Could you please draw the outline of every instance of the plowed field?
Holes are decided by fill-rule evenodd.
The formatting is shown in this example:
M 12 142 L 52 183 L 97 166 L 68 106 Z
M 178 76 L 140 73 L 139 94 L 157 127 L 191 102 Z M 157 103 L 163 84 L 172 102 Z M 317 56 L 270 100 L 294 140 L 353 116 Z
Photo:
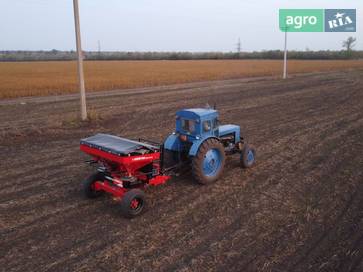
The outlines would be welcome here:
M 285 81 L 268 78 L 220 81 L 91 94 L 87 99 L 92 121 L 83 124 L 77 121 L 79 102 L 75 95 L 9 100 L 0 102 L 0 159 L 1 165 L 0 192 L 0 266 L 2 271 L 207 271 L 363 271 L 363 70 L 349 71 L 299 75 Z M 221 122 L 239 124 L 248 140 L 257 147 L 258 161 L 254 168 L 246 170 L 240 168 L 238 157 L 228 158 L 223 178 L 214 184 L 205 186 L 195 184 L 189 173 L 173 178 L 167 185 L 146 189 L 148 208 L 142 216 L 129 220 L 120 216 L 117 203 L 106 197 L 90 200 L 83 198 L 79 182 L 93 170 L 82 162 L 87 157 L 79 152 L 79 139 L 101 131 L 132 138 L 141 137 L 161 141 L 173 130 L 176 112 L 179 108 L 204 106 L 208 102 L 216 102 L 221 115 Z

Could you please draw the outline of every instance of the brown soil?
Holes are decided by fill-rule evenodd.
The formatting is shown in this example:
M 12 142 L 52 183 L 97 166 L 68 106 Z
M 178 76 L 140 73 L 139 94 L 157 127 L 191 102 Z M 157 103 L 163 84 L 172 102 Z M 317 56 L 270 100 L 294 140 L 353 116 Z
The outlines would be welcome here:
M 0 102 L 0 158 L 2 171 L 0 185 L 0 266 L 2 271 L 116 271 L 202 271 L 206 270 L 231 271 L 363 271 L 363 71 L 357 70 L 348 72 L 300 75 L 286 81 L 264 78 L 198 83 L 159 88 L 122 91 L 90 96 L 88 102 L 92 120 L 81 124 L 77 119 L 79 100 L 73 96 L 26 99 Z M 147 189 L 148 208 L 142 216 L 129 220 L 120 216 L 117 205 L 106 197 L 90 201 L 82 196 L 79 182 L 93 170 L 82 162 L 87 157 L 78 150 L 79 139 L 101 131 L 127 137 L 140 137 L 162 141 L 173 129 L 176 111 L 181 108 L 203 106 L 207 103 L 217 102 L 222 122 L 240 125 L 249 142 L 257 146 L 258 162 L 254 169 L 244 170 L 238 167 L 238 157 L 229 157 L 222 180 L 212 185 L 202 186 L 193 183 L 189 174 L 174 178 L 166 185 Z

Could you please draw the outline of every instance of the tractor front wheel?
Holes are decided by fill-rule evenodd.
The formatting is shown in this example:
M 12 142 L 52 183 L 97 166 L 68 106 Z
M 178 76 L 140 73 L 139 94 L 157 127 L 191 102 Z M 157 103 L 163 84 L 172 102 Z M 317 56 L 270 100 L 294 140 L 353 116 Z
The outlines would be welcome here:
M 198 183 L 203 184 L 207 184 L 215 182 L 222 174 L 225 162 L 225 153 L 223 145 L 216 139 L 208 139 L 202 143 L 196 155 L 192 160 L 192 170 L 194 178 Z
M 254 147 L 246 144 L 244 147 L 240 156 L 241 166 L 244 168 L 249 168 L 253 166 L 255 164 L 256 160 L 256 151 Z
M 145 205 L 145 195 L 143 191 L 139 189 L 132 189 L 124 194 L 121 201 L 121 212 L 124 216 L 128 218 L 132 218 L 142 213 L 143 210 Z
M 102 173 L 98 172 L 96 172 L 91 175 L 82 182 L 83 191 L 85 196 L 88 198 L 95 198 L 101 195 L 102 195 L 102 191 L 96 191 L 95 188 L 95 182 L 104 180 L 104 176 Z

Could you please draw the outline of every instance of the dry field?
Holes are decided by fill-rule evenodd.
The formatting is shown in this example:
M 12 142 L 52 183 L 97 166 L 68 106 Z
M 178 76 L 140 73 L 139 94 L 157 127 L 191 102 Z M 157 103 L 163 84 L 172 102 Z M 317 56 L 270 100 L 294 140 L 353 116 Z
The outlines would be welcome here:
M 254 76 L 281 76 L 282 62 L 274 60 L 209 60 L 207 61 L 101 61 L 85 62 L 86 87 L 88 91 L 94 91 L 156 86 L 181 83 L 225 79 L 241 78 Z M 24 62 L 22 63 L 0 63 L 0 98 L 10 98 L 26 96 L 52 95 L 70 93 L 77 91 L 77 83 L 76 62 Z M 291 74 L 311 72 L 328 71 L 363 68 L 363 61 L 289 61 L 289 70 Z
M 88 105 L 93 114 L 93 120 L 85 123 L 75 122 L 79 107 L 78 96 L 41 97 L 0 101 L 0 159 L 2 172 L 0 178 L 0 266 L 2 271 L 281 271 L 363 271 L 363 71 L 348 71 L 298 75 L 286 81 L 268 78 L 258 78 L 208 82 L 91 94 L 88 98 Z M 176 110 L 186 107 L 204 106 L 217 100 L 222 122 L 239 124 L 248 140 L 257 147 L 258 161 L 254 168 L 246 170 L 240 169 L 238 157 L 229 157 L 222 179 L 209 186 L 199 186 L 192 181 L 189 173 L 174 178 L 166 185 L 147 189 L 148 207 L 142 216 L 129 220 L 120 216 L 117 204 L 107 197 L 90 200 L 83 197 L 80 186 L 81 180 L 93 170 L 82 162 L 88 158 L 79 152 L 79 139 L 98 132 L 103 132 L 133 138 L 140 137 L 160 141 L 173 130 Z

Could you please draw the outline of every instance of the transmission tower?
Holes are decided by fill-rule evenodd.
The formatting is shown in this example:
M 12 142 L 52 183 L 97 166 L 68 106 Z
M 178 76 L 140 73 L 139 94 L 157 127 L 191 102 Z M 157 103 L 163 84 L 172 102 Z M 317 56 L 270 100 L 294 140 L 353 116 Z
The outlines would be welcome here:
M 100 56 L 101 52 L 101 43 L 99 39 L 98 41 L 98 53 Z
M 241 54 L 241 41 L 239 37 L 237 45 L 237 51 L 239 58 Z

